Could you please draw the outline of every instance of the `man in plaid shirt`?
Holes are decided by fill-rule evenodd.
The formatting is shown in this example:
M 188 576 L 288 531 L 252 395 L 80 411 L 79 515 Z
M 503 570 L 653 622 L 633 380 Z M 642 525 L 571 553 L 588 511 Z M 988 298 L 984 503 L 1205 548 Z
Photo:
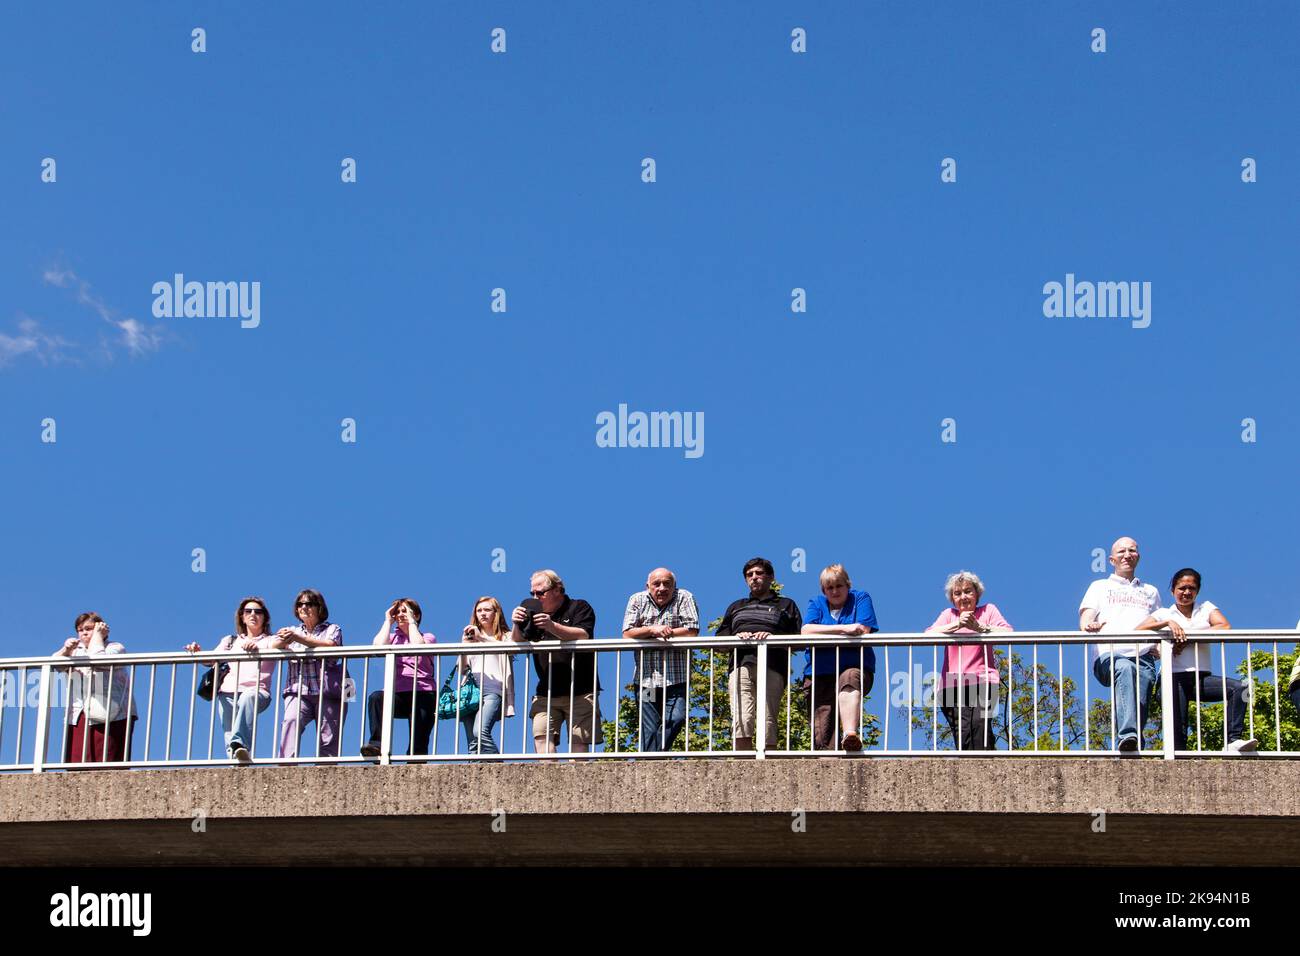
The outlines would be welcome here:
M 639 734 L 640 752 L 668 751 L 686 722 L 689 672 L 688 651 L 637 650 L 638 661 L 635 680 L 640 689 Z M 630 596 L 624 616 L 623 635 L 626 639 L 668 641 L 675 637 L 693 637 L 699 635 L 699 615 L 693 595 L 688 591 L 678 588 L 673 574 L 668 568 L 658 568 L 649 573 L 646 589 Z

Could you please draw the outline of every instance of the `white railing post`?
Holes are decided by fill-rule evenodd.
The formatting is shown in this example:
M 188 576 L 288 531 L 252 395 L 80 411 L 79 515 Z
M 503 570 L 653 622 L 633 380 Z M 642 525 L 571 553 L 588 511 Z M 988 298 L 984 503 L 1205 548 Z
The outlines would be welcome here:
M 50 664 L 41 665 L 36 729 L 35 733 L 33 763 L 33 773 L 43 773 L 48 744 L 49 716 L 52 694 L 52 668 Z M 21 750 L 21 738 L 17 745 Z M 59 760 L 63 760 L 63 755 L 59 754 Z M 20 706 L 24 703 L 20 699 Z
M 1163 637 L 1160 642 L 1161 647 L 1160 658 L 1160 679 L 1161 683 L 1163 759 L 1172 761 L 1175 757 L 1174 722 L 1174 693 L 1172 668 L 1173 652 L 1172 638 Z M 1225 709 L 1225 732 L 1226 730 L 1226 707 Z
M 391 762 L 391 747 L 394 703 L 396 694 L 395 679 L 397 656 L 392 653 L 387 653 L 384 660 L 384 692 L 382 719 L 380 764 L 386 765 Z M 412 734 L 414 733 L 415 719 L 413 706 L 411 721 Z M 418 665 L 415 677 L 416 682 L 413 686 L 418 694 Z
M 765 759 L 765 750 L 767 707 L 766 703 L 767 679 L 767 647 L 765 642 L 757 642 L 756 677 L 756 716 L 755 741 L 756 757 L 760 760 Z M 736 686 L 739 690 L 739 681 Z

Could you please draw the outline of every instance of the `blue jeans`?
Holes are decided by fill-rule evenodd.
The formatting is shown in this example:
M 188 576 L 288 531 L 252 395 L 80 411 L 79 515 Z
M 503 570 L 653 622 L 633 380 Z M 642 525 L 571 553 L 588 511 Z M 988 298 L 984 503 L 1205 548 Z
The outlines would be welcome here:
M 460 721 L 466 732 L 468 754 L 497 754 L 499 751 L 492 735 L 493 728 L 498 721 L 502 710 L 502 696 L 494 693 L 482 693 L 479 707 L 474 713 L 462 715 Z
M 1114 686 L 1112 690 L 1113 708 L 1116 731 L 1115 746 L 1128 739 L 1140 740 L 1140 729 L 1146 722 L 1158 669 L 1158 657 L 1154 654 L 1141 655 L 1135 662 L 1133 657 L 1119 654 L 1106 654 L 1098 657 L 1093 666 L 1094 676 L 1105 686 L 1111 686 L 1112 660 L 1114 675 Z M 1135 672 L 1138 688 L 1135 694 Z
M 640 723 L 639 750 L 643 752 L 668 751 L 686 721 L 686 682 L 666 687 L 642 687 L 639 694 L 640 704 L 639 719 Z
M 228 752 L 239 746 L 253 751 L 253 733 L 254 713 L 260 713 L 266 710 L 271 701 L 271 695 L 242 690 L 239 693 L 238 703 L 234 703 L 234 695 L 220 692 L 217 696 Z M 232 730 L 232 712 L 234 719 Z M 274 727 L 270 733 L 274 734 Z

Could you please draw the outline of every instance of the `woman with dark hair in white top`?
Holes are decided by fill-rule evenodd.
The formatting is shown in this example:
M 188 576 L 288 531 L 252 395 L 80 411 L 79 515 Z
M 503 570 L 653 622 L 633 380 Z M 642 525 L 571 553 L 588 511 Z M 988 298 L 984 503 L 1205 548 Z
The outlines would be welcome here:
M 1160 608 L 1136 626 L 1137 630 L 1168 630 L 1177 646 L 1170 666 L 1174 684 L 1175 704 L 1173 718 L 1173 730 L 1176 750 L 1186 750 L 1190 701 L 1197 700 L 1200 706 L 1226 701 L 1226 752 L 1247 753 L 1257 750 L 1258 740 L 1244 738 L 1244 720 L 1246 707 L 1243 683 L 1238 680 L 1211 674 L 1210 645 L 1186 641 L 1186 633 L 1230 629 L 1231 625 L 1214 603 L 1196 601 L 1201 585 L 1201 575 L 1193 568 L 1182 568 L 1174 574 L 1170 585 L 1176 603 L 1168 608 Z

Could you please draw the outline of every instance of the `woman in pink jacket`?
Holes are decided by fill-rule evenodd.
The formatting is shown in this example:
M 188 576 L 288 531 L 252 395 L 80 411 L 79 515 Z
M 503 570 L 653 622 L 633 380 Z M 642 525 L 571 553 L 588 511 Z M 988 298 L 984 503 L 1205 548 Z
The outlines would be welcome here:
M 996 746 L 992 725 L 1000 679 L 993 657 L 991 643 L 953 643 L 945 649 L 941 682 L 942 709 L 959 750 L 995 750 Z M 993 603 L 979 604 L 984 590 L 981 580 L 972 572 L 963 570 L 948 576 L 945 591 L 952 605 L 943 611 L 927 631 L 949 635 L 978 634 L 1013 630 Z

